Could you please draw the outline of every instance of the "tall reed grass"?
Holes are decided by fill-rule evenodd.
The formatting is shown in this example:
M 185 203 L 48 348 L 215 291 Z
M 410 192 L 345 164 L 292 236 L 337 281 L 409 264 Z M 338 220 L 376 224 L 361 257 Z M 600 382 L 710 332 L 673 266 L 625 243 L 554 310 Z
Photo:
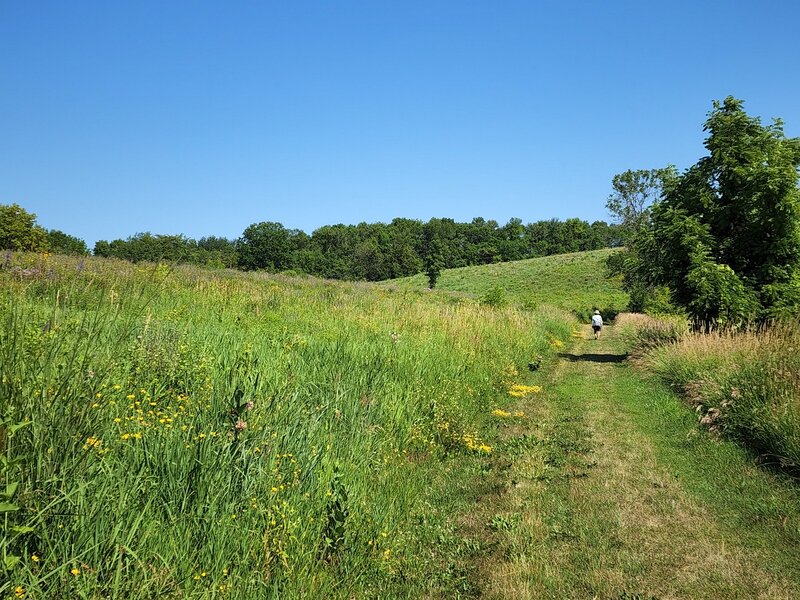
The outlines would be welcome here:
M 425 537 L 431 487 L 442 475 L 441 462 L 455 455 L 468 460 L 491 452 L 492 418 L 523 365 L 569 337 L 571 324 L 564 313 L 547 309 L 532 313 L 487 307 L 434 294 L 389 291 L 364 285 L 230 272 L 24 254 L 8 254 L 0 268 L 0 434 L 3 536 L 0 595 L 37 598 L 122 598 L 417 597 L 431 592 L 434 543 Z
M 800 336 L 800 327 L 795 323 L 784 323 L 747 331 L 714 331 L 710 333 L 690 333 L 676 324 L 637 316 L 623 319 L 647 349 L 643 362 L 668 382 L 682 391 L 697 410 L 700 422 L 711 430 L 733 438 L 757 452 L 763 462 L 776 465 L 788 473 L 800 477 Z

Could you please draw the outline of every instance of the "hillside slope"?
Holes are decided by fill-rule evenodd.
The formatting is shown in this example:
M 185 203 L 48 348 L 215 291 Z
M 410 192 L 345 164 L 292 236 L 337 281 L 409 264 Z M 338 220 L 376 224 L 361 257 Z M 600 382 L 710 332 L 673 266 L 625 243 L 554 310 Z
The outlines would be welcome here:
M 527 306 L 547 304 L 572 311 L 582 316 L 594 307 L 619 310 L 625 307 L 629 296 L 621 289 L 620 280 L 607 276 L 606 258 L 618 250 L 613 249 L 556 255 L 518 261 L 444 270 L 437 283 L 437 289 L 464 293 L 480 298 L 495 288 L 501 288 L 509 300 Z M 382 284 L 405 289 L 427 289 L 428 282 L 425 273 L 410 277 L 389 281 Z

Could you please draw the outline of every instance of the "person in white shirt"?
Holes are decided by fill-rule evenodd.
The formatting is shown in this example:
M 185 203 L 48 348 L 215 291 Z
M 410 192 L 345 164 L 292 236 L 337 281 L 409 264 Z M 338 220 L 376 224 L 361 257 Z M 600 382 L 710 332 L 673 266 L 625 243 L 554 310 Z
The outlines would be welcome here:
M 600 335 L 603 325 L 603 321 L 601 316 L 599 310 L 595 310 L 591 320 L 592 322 L 592 327 L 594 334 L 594 339 L 599 339 Z

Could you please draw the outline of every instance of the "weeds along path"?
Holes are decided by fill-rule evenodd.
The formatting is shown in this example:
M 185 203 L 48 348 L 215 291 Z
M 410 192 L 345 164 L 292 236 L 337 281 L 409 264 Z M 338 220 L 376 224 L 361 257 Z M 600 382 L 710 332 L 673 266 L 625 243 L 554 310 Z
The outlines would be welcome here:
M 477 529 L 481 521 L 495 543 L 493 552 L 477 568 L 484 598 L 800 598 L 800 516 L 796 489 L 751 466 L 751 460 L 732 444 L 716 441 L 698 431 L 695 416 L 660 385 L 635 372 L 626 362 L 620 343 L 610 326 L 599 341 L 592 340 L 589 329 L 560 360 L 551 374 L 544 394 L 524 401 L 519 407 L 531 417 L 526 428 L 509 429 L 493 466 L 507 479 L 504 491 L 485 499 L 464 523 L 467 528 Z

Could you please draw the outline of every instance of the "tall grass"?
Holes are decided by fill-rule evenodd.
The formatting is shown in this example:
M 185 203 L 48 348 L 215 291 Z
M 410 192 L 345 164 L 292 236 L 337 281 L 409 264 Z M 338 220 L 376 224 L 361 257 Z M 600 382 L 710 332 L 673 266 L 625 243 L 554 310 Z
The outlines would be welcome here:
M 0 596 L 15 592 L 41 598 L 97 598 L 413 597 L 436 592 L 432 540 L 425 538 L 431 487 L 443 476 L 439 465 L 454 454 L 472 460 L 492 451 L 491 411 L 500 406 L 520 367 L 570 336 L 569 318 L 549 308 L 532 313 L 483 306 L 473 301 L 323 281 L 105 261 L 18 254 L 7 256 L 0 273 L 0 448 L 4 457 L 0 483 L 4 541 Z
M 674 343 L 682 339 L 690 333 L 689 326 L 687 320 L 680 316 L 671 316 L 665 315 L 656 317 L 639 313 L 623 313 L 618 316 L 616 323 L 623 338 L 638 354 L 660 346 Z
M 652 318 L 636 326 L 649 350 L 642 361 L 673 386 L 680 388 L 697 410 L 701 424 L 713 431 L 734 438 L 758 453 L 763 462 L 775 464 L 787 472 L 800 477 L 800 352 L 800 327 L 795 323 L 780 324 L 757 330 L 733 332 L 688 333 L 675 322 L 656 325 Z M 660 345 L 652 343 L 659 336 L 664 343 Z

